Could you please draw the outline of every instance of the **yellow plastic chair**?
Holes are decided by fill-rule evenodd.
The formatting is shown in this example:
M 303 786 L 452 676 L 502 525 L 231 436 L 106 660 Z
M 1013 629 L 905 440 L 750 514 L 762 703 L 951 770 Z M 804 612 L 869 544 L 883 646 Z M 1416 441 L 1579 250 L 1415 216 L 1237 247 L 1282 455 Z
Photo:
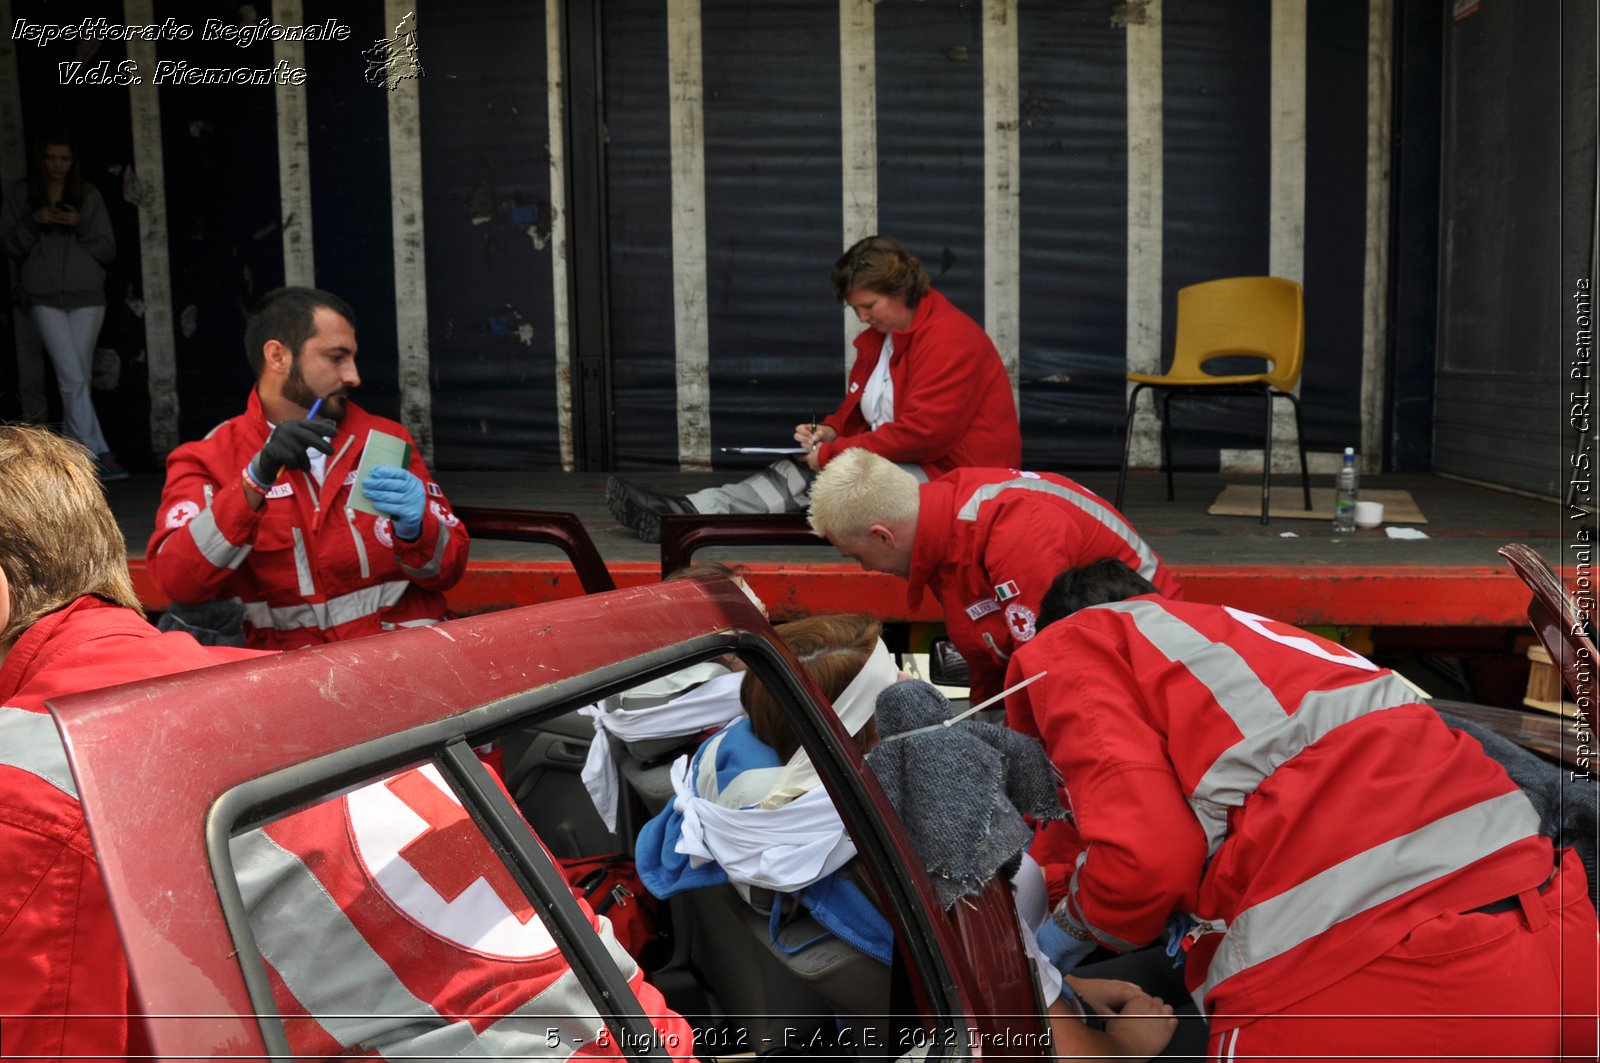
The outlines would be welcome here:
M 1273 399 L 1287 398 L 1294 409 L 1305 509 L 1311 510 L 1309 478 L 1298 400 L 1293 391 L 1300 377 L 1304 347 L 1303 291 L 1297 282 L 1277 277 L 1234 277 L 1194 284 L 1178 291 L 1174 353 L 1171 368 L 1163 375 L 1129 373 L 1126 378 L 1136 385 L 1129 396 L 1124 449 L 1115 502 L 1120 510 L 1125 489 L 1135 408 L 1140 392 L 1151 388 L 1153 404 L 1159 392 L 1162 458 L 1167 478 L 1167 500 L 1174 500 L 1170 408 L 1172 398 L 1179 395 L 1261 395 L 1266 401 L 1266 426 L 1264 443 L 1261 524 L 1269 524 Z M 1204 366 L 1211 360 L 1234 355 L 1266 359 L 1272 364 L 1264 373 L 1225 375 L 1209 373 Z

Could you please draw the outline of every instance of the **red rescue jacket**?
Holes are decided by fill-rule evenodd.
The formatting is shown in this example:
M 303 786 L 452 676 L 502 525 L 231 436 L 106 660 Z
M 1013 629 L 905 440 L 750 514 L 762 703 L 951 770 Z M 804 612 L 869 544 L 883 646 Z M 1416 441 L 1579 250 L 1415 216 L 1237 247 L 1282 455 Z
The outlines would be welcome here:
M 838 438 L 818 447 L 819 462 L 824 465 L 845 450 L 859 446 L 897 463 L 920 465 L 931 478 L 963 466 L 1013 466 L 1021 463 L 1021 438 L 1011 383 L 993 343 L 979 325 L 931 287 L 918 303 L 910 328 L 893 334 L 890 374 L 894 389 L 894 419 L 873 431 L 859 408 L 864 387 L 880 357 L 886 336 L 871 328 L 863 330 L 854 340 L 857 355 L 849 376 L 846 395 L 839 408 L 822 422 L 836 431 Z
M 619 1056 L 591 999 L 509 872 L 432 765 L 369 784 L 234 839 L 231 846 L 251 920 L 296 1059 L 319 1059 L 357 1055 L 563 1059 L 573 1056 Z M 578 898 L 578 902 L 651 1019 L 659 1047 L 672 1059 L 693 1060 L 693 1029 L 667 1005 L 615 938 L 612 927 Z
M 260 510 L 251 510 L 243 489 L 242 472 L 271 434 L 256 392 L 251 390 L 247 412 L 222 423 L 202 440 L 180 446 L 169 457 L 161 506 L 145 557 L 155 585 L 175 601 L 192 603 L 231 597 L 244 603 L 246 641 L 255 648 L 284 649 L 329 642 L 445 619 L 444 591 L 458 582 L 467 565 L 469 537 L 414 447 L 409 470 L 424 482 L 429 498 L 417 541 L 407 543 L 394 535 L 390 521 L 347 507 L 367 433 L 374 429 L 412 442 L 403 426 L 348 403 L 320 486 L 310 474 L 285 469 Z
M 133 1002 L 122 948 L 55 722 L 43 708 L 48 698 L 188 670 L 254 655 L 248 650 L 202 647 L 185 633 L 161 634 L 134 612 L 87 596 L 31 625 L 19 638 L 0 666 L 0 869 L 0 1013 L 4 1017 L 4 1053 L 36 1057 L 141 1055 L 148 1052 Z
M 1085 844 L 1067 893 L 1067 916 L 1110 948 L 1130 949 L 1160 937 L 1171 913 L 1188 913 L 1200 921 L 1191 936 L 1185 977 L 1198 1004 L 1214 1016 L 1212 1034 L 1284 1007 L 1345 977 L 1395 946 L 1416 926 L 1443 913 L 1467 911 L 1541 885 L 1552 873 L 1553 853 L 1533 805 L 1472 738 L 1447 727 L 1392 673 L 1333 643 L 1287 625 L 1230 608 L 1145 597 L 1082 610 L 1048 628 L 1014 657 L 1008 680 L 1049 673 L 1008 700 L 1008 723 L 1041 739 L 1065 780 L 1070 808 Z
M 908 586 L 908 604 L 916 609 L 926 586 L 939 599 L 951 640 L 969 664 L 973 703 L 999 693 L 1011 653 L 1034 636 L 1040 600 L 1060 571 L 1106 558 L 1120 559 L 1170 597 L 1181 596 L 1181 586 L 1119 512 L 1088 489 L 1062 475 L 993 468 L 962 469 L 923 485 Z

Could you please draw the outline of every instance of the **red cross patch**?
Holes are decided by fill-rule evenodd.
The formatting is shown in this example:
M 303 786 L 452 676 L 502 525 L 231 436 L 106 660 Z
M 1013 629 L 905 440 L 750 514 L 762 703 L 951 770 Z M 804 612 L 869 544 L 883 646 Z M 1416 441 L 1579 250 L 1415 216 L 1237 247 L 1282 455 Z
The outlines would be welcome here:
M 374 884 L 391 905 L 430 932 L 461 947 L 510 959 L 525 959 L 555 951 L 556 944 L 497 853 L 431 764 L 358 789 L 346 798 L 351 832 L 360 861 Z

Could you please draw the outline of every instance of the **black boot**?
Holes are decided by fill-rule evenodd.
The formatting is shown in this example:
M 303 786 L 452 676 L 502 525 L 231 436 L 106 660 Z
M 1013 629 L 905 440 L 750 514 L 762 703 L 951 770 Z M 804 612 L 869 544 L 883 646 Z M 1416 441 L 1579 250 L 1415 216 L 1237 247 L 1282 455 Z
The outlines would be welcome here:
M 697 512 L 686 497 L 666 494 L 637 486 L 617 476 L 610 476 L 607 481 L 606 494 L 608 509 L 619 523 L 635 532 L 642 541 L 653 543 L 660 542 L 660 516 L 666 514 L 691 514 Z

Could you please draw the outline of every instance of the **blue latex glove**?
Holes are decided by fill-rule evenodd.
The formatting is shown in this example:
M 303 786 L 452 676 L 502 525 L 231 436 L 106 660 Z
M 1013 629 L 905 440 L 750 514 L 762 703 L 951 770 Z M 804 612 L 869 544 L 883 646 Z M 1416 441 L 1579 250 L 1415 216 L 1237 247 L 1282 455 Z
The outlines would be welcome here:
M 1059 927 L 1052 918 L 1047 918 L 1036 934 L 1036 940 L 1044 954 L 1058 970 L 1064 973 L 1069 972 L 1097 946 L 1094 941 L 1075 938 Z
M 397 467 L 380 465 L 374 468 L 359 487 L 376 508 L 391 516 L 395 533 L 403 540 L 412 541 L 419 536 L 426 503 L 426 492 L 422 481 L 409 471 Z

